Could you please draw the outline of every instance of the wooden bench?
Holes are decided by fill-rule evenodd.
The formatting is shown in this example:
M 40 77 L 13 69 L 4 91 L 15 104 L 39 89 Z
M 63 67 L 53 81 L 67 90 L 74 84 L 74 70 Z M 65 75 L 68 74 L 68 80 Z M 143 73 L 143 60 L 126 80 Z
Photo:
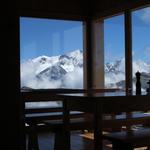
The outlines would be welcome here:
M 150 129 L 148 128 L 144 128 L 142 129 L 130 131 L 128 131 L 114 132 L 103 135 L 103 138 L 112 142 L 113 150 L 134 150 L 134 148 L 143 147 L 147 146 L 149 150 L 150 142 Z
M 47 112 L 42 109 L 38 109 L 38 112 L 35 108 L 35 110 L 31 110 L 26 113 L 25 118 L 25 122 L 26 122 L 25 126 L 26 130 L 26 134 L 28 135 L 28 150 L 39 150 L 38 141 L 38 133 L 41 132 L 51 131 L 54 132 L 59 129 L 59 131 L 61 131 L 59 126 L 62 126 L 60 125 L 54 126 L 54 127 L 46 125 L 44 121 L 52 121 L 52 122 L 56 121 L 55 123 L 59 121 L 63 122 L 62 121 L 62 109 L 57 109 L 53 111 L 50 110 L 52 109 L 46 109 L 51 111 L 49 112 Z M 74 119 L 80 119 L 84 118 L 84 115 L 85 113 L 77 111 L 71 111 L 70 114 L 70 118 Z M 76 121 L 78 122 L 80 120 Z M 83 124 L 83 119 L 82 122 Z M 77 122 L 76 124 L 77 126 Z M 75 126 L 75 124 L 73 125 Z M 56 136 L 57 138 L 57 135 Z
M 27 114 L 26 115 L 26 122 L 28 122 L 29 126 L 26 127 L 27 132 L 29 136 L 29 139 L 28 150 L 31 150 L 31 147 L 35 149 L 36 150 L 38 150 L 38 133 L 41 132 L 51 131 L 52 132 L 55 134 L 54 138 L 55 138 L 54 142 L 54 146 L 55 150 L 59 150 L 59 148 L 63 146 L 63 140 L 61 140 L 65 138 L 62 138 L 64 134 L 63 133 L 63 129 L 62 112 L 45 112 L 39 113 L 35 112 L 37 113 Z M 125 114 L 117 115 L 114 117 L 113 118 L 105 116 L 103 119 L 103 128 L 107 129 L 113 127 L 120 129 L 121 129 L 121 126 L 126 125 L 124 126 L 129 126 L 137 124 L 141 124 L 143 123 L 145 124 L 149 122 L 150 120 L 150 114 L 140 113 L 136 113 L 131 116 L 131 117 L 127 119 Z M 89 119 L 84 119 L 86 118 L 86 114 L 82 112 L 75 111 L 71 111 L 70 116 L 71 120 L 69 128 L 70 131 L 75 130 L 92 130 L 93 128 L 93 124 L 91 118 Z
M 33 114 L 34 113 L 39 113 L 39 109 L 35 109 L 31 110 L 29 109 L 25 109 L 25 121 L 27 125 L 26 126 L 26 132 L 29 136 L 29 140 L 31 139 L 31 142 L 28 143 L 34 143 L 30 145 L 30 149 L 38 149 L 38 146 L 34 146 L 35 144 L 37 145 L 38 143 L 37 133 L 41 131 L 49 130 L 49 127 L 43 123 L 42 122 L 43 120 L 47 120 L 56 119 L 62 118 L 62 113 L 57 115 L 53 113 L 53 115 L 50 114 L 48 108 L 46 108 L 42 110 L 42 113 L 41 113 L 41 109 L 40 112 L 41 114 Z M 56 89 L 47 90 L 43 90 L 39 89 L 41 90 L 22 90 L 21 95 L 22 101 L 29 102 L 33 102 L 52 101 L 56 94 L 61 93 L 83 93 L 88 91 L 84 89 L 60 89 L 54 90 Z M 103 92 L 105 91 L 110 92 L 118 90 L 119 89 L 95 89 L 92 91 L 99 92 Z M 82 114 L 77 114 L 76 116 L 75 113 L 72 117 L 78 118 Z M 79 125 L 82 122 L 77 122 L 75 123 Z M 34 142 L 35 141 L 37 142 Z
M 29 126 L 25 129 L 29 130 L 27 132 L 29 135 L 29 141 L 28 150 L 33 150 L 31 149 L 38 150 L 39 150 L 38 141 L 38 134 L 39 132 L 43 132 L 47 131 L 55 133 L 54 134 L 54 150 L 58 150 L 63 149 L 64 146 L 65 148 L 64 142 L 65 144 L 65 135 L 63 131 L 64 131 L 63 129 L 64 125 L 62 119 L 58 119 L 60 120 L 47 120 L 42 122 L 44 123 Z M 88 129 L 86 130 L 93 129 L 93 127 L 92 123 L 84 120 L 84 118 L 72 118 L 74 119 L 69 119 L 71 120 L 70 122 L 69 131 L 78 130 L 83 130 Z
M 49 121 L 44 121 L 44 122 L 48 129 L 54 133 L 54 150 L 57 150 L 66 149 L 66 147 L 65 143 L 66 139 L 65 134 L 66 134 L 64 130 L 64 124 L 62 120 L 47 120 Z M 93 129 L 93 125 L 92 121 L 87 120 L 83 118 L 73 118 L 71 119 L 70 120 L 70 124 L 68 125 L 68 129 L 66 130 L 70 131 L 67 133 L 71 134 L 71 131 L 80 130 L 78 131 L 91 130 Z M 67 145 L 70 146 L 70 145 L 71 144 Z

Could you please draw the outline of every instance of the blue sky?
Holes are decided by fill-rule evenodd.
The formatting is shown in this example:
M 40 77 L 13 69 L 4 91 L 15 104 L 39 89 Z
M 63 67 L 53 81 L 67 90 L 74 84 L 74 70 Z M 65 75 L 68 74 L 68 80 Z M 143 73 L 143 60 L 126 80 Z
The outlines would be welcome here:
M 133 31 L 133 59 L 138 59 L 136 60 L 142 59 L 142 60 L 150 62 L 150 7 L 144 9 L 142 9 L 134 12 L 132 17 L 133 19 L 132 29 Z
M 78 21 L 53 20 L 49 19 L 42 19 L 28 18 L 20 17 L 20 41 L 21 57 L 21 61 L 37 57 L 41 55 L 45 55 L 50 56 L 55 55 L 59 55 L 66 52 L 78 49 L 83 50 L 83 35 L 82 22 Z M 149 8 L 140 10 L 133 12 L 132 17 L 133 25 L 132 23 L 133 33 L 133 59 L 142 59 L 149 62 L 150 54 L 150 6 Z M 124 57 L 124 15 L 113 17 L 104 21 L 104 39 L 105 57 L 106 61 L 112 61 Z
M 138 60 L 150 61 L 150 17 L 150 7 L 148 8 L 139 10 L 132 13 L 132 43 L 133 55 L 133 59 Z M 124 15 L 121 15 L 106 19 L 104 22 L 104 42 L 105 54 L 105 58 L 106 62 L 111 61 L 115 61 L 113 60 L 119 59 L 124 57 L 124 52 L 125 48 L 124 41 Z
M 21 17 L 20 20 L 20 39 L 21 59 L 22 61 L 30 58 L 34 58 L 39 56 L 42 55 L 52 56 L 53 55 L 59 55 L 66 52 L 71 51 L 78 49 L 83 50 L 83 45 L 82 41 L 83 37 L 82 30 L 83 32 L 82 26 L 82 22 L 80 21 L 72 21 L 45 19 L 29 18 Z
M 105 57 L 105 61 L 107 62 L 114 61 L 114 60 L 122 58 L 124 55 L 124 45 L 125 47 L 124 40 L 124 16 L 122 15 L 118 15 L 120 16 L 117 16 L 110 18 L 104 20 L 104 41 Z

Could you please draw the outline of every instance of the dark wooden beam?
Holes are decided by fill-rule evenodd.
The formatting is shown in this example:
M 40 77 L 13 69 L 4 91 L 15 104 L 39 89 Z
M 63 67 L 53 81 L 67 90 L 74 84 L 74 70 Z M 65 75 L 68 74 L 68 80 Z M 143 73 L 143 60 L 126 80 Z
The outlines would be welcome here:
M 85 37 L 84 35 L 85 41 L 85 51 L 86 51 L 84 55 L 85 65 L 84 63 L 85 67 L 85 75 L 84 73 L 85 81 L 85 88 L 87 89 L 91 89 L 93 84 L 93 75 L 92 77 L 93 73 L 92 75 L 93 70 L 92 65 L 93 60 L 91 59 L 93 59 L 92 54 L 92 42 L 91 44 L 92 38 L 92 23 L 91 19 L 87 19 L 85 22 Z
M 130 92 L 132 89 L 132 22 L 131 13 L 130 11 L 126 11 L 125 14 L 125 71 L 126 79 L 125 77 L 126 83 L 126 92 Z
M 113 16 L 124 12 L 127 10 L 131 10 L 138 9 L 150 6 L 150 0 L 122 0 L 118 1 L 114 0 L 110 0 L 100 1 L 96 0 L 95 4 L 95 8 L 93 18 L 96 19 L 101 18 L 105 18 Z

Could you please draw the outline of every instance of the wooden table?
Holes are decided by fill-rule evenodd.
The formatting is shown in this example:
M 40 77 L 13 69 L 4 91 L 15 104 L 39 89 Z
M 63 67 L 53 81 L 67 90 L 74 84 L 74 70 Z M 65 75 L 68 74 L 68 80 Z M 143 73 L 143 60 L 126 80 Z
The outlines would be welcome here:
M 105 113 L 116 113 L 123 112 L 142 111 L 146 111 L 150 110 L 150 96 L 146 95 L 142 95 L 138 96 L 134 95 L 127 95 L 123 92 L 106 92 L 104 93 L 82 93 L 76 94 L 78 93 L 70 94 L 57 94 L 55 98 L 63 101 L 64 125 L 64 132 L 66 136 L 66 150 L 70 150 L 70 137 L 68 128 L 69 122 L 69 111 L 74 110 L 78 111 L 82 111 L 95 114 L 94 115 L 94 123 L 93 121 L 94 127 L 94 150 L 101 150 L 102 148 L 102 115 Z
M 146 111 L 150 110 L 150 96 L 144 95 L 140 96 L 132 95 L 127 95 L 123 92 L 117 92 L 91 93 L 87 93 L 84 91 L 80 91 L 76 90 L 71 92 L 73 92 L 73 94 L 67 94 L 67 92 L 70 92 L 69 90 L 64 92 L 60 90 L 55 93 L 51 90 L 28 90 L 26 91 L 21 91 L 21 97 L 24 102 L 45 101 L 62 101 L 63 103 L 63 111 L 64 129 L 64 133 L 66 136 L 66 149 L 64 150 L 69 150 L 70 148 L 70 136 L 68 128 L 69 119 L 68 114 L 69 116 L 69 111 L 73 110 L 78 111 L 82 111 L 95 114 L 94 115 L 94 150 L 98 150 L 102 149 L 102 115 L 105 113 L 116 113 L 121 112 L 142 111 Z M 59 93 L 66 93 L 64 94 L 57 94 Z M 81 93 L 76 93 L 79 92 Z

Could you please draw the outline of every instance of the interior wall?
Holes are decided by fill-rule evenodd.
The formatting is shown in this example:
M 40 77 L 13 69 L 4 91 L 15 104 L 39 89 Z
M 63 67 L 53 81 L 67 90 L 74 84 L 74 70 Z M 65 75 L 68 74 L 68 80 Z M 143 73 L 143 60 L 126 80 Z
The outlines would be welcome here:
M 23 123 L 21 119 L 23 119 L 21 111 L 22 103 L 20 100 L 20 79 L 19 48 L 19 22 L 18 11 L 17 13 L 18 8 L 16 4 L 18 4 L 18 0 L 13 0 L 15 1 L 9 1 L 9 5 L 8 6 L 8 1 L 4 1 L 3 6 L 2 4 L 3 9 L 0 26 L 1 26 L 0 30 L 1 30 L 0 34 L 2 42 L 1 43 L 1 57 L 0 61 L 1 67 L 1 116 L 1 145 L 2 149 L 9 150 L 13 149 L 14 150 L 22 150 L 23 143 L 22 136 L 23 128 L 22 123 Z

